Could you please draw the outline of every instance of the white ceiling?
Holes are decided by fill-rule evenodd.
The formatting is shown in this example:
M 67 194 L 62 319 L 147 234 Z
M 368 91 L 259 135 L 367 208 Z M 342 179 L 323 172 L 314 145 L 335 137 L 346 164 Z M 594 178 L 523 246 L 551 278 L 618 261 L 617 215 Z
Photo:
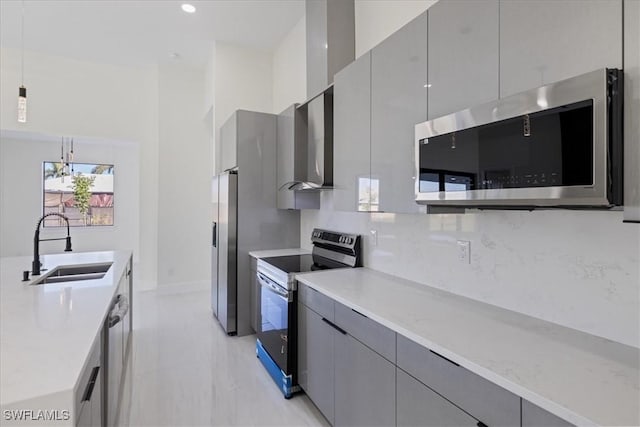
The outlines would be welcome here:
M 213 40 L 222 41 L 271 51 L 304 14 L 304 0 L 201 0 L 197 1 L 145 0 L 24 0 L 25 20 L 25 49 L 91 61 L 129 65 L 170 61 L 173 53 L 179 54 L 179 60 L 189 63 L 204 64 L 210 57 Z M 20 25 L 22 6 L 21 0 L 0 0 L 0 47 L 21 48 Z M 195 14 L 186 14 L 180 7 L 185 1 L 198 8 Z

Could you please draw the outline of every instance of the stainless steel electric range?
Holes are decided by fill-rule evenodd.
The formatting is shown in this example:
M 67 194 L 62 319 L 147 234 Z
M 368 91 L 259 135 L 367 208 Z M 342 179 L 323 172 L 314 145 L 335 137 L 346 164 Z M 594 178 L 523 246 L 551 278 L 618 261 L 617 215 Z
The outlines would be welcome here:
M 256 278 L 260 286 L 260 318 L 258 324 L 256 353 L 258 357 L 281 390 L 286 398 L 290 398 L 293 393 L 299 390 L 297 383 L 297 289 L 294 277 L 296 273 L 327 269 L 357 267 L 362 266 L 361 253 L 361 238 L 357 235 L 318 229 L 313 229 L 311 240 L 313 245 L 312 254 L 272 257 L 258 259 Z

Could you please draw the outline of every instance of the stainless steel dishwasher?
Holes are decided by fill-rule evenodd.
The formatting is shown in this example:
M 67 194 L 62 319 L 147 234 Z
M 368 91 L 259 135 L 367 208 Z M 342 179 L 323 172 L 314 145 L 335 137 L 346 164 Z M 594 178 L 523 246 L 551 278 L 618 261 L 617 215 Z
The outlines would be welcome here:
M 118 417 L 120 398 L 121 383 L 123 368 L 125 329 L 128 326 L 124 320 L 127 316 L 129 309 L 129 302 L 126 295 L 119 293 L 114 299 L 105 325 L 108 332 L 106 336 L 107 359 L 106 380 L 107 387 L 106 400 L 106 426 L 116 426 L 118 423 Z

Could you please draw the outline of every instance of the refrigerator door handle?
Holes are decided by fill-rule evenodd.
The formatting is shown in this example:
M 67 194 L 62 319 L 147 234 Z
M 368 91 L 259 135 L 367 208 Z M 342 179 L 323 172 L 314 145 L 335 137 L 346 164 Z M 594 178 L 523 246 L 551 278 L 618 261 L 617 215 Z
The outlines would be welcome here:
M 217 247 L 217 222 L 213 222 L 212 225 L 212 245 L 213 247 Z

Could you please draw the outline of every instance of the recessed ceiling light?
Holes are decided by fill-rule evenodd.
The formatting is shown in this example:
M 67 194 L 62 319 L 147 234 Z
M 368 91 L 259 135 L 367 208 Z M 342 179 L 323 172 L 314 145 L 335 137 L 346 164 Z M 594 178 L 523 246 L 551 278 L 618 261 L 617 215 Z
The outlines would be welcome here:
M 182 4 L 181 7 L 184 12 L 191 13 L 195 13 L 196 9 L 194 5 L 188 4 L 184 3 L 186 4 Z

